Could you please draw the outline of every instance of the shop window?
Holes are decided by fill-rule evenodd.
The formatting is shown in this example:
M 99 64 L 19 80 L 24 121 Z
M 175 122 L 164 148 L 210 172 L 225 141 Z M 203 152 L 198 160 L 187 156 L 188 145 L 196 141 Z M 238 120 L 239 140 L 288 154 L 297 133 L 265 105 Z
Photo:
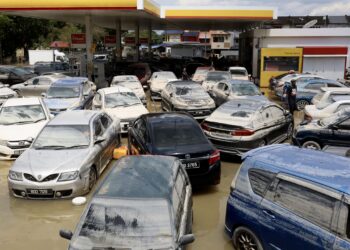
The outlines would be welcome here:
M 291 70 L 298 71 L 299 69 L 299 57 L 264 57 L 264 71 L 287 71 Z

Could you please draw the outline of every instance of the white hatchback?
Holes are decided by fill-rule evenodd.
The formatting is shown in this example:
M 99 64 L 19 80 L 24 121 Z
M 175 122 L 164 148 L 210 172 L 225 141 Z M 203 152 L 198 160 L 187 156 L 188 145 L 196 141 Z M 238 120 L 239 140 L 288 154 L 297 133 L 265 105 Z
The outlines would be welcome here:
M 13 98 L 6 101 L 0 108 L 0 159 L 10 160 L 16 158 L 26 150 L 31 144 L 38 134 L 51 118 L 49 111 L 42 99 L 32 97 L 34 98 Z

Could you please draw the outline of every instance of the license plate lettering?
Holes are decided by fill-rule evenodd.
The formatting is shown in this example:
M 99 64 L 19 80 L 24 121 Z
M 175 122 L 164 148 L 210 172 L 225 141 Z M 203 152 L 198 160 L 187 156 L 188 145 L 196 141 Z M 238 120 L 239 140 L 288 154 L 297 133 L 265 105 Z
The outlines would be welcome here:
M 183 165 L 182 166 L 186 169 L 195 169 L 200 167 L 200 166 L 199 162 L 185 162 L 181 164 Z
M 27 191 L 29 192 L 27 193 L 34 195 L 47 195 L 52 194 L 52 191 L 51 190 L 43 189 L 31 189 Z

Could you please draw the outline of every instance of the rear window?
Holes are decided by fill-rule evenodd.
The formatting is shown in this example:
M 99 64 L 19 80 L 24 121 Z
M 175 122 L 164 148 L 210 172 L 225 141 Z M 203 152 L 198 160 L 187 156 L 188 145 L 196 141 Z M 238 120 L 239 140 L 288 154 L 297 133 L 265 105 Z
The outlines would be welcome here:
M 191 145 L 204 144 L 208 143 L 201 129 L 198 125 L 191 121 L 185 120 L 175 120 L 177 121 L 166 122 L 168 123 L 163 122 L 159 122 L 152 125 L 153 132 L 154 142 L 155 147 L 159 150 L 169 150 L 174 149 L 180 146 Z
M 250 169 L 248 175 L 249 175 L 249 179 L 252 189 L 254 193 L 260 196 L 263 196 L 267 188 L 271 183 L 274 179 L 275 175 L 276 174 L 271 172 L 258 169 Z

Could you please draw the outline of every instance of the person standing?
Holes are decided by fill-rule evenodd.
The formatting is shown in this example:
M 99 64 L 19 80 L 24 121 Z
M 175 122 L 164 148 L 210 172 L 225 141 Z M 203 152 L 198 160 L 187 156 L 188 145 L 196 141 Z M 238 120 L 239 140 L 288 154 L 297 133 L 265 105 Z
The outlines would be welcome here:
M 284 96 L 285 100 L 287 103 L 290 113 L 293 115 L 295 110 L 297 110 L 296 103 L 296 99 L 297 89 L 296 82 L 295 80 L 291 80 L 291 83 L 287 83 L 285 84 L 283 98 Z
M 186 67 L 184 67 L 182 73 L 182 80 L 189 80 L 189 77 L 187 72 Z

